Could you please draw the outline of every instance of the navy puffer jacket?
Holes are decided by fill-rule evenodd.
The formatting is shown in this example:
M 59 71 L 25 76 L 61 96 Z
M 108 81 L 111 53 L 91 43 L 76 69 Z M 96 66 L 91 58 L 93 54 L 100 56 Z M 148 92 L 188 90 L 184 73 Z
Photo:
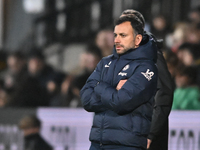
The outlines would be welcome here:
M 81 98 L 84 109 L 90 112 L 95 112 L 92 129 L 90 135 L 90 141 L 105 145 L 120 145 L 136 147 L 146 148 L 147 144 L 147 136 L 149 132 L 153 107 L 152 106 L 154 96 L 156 92 L 157 80 L 157 71 L 156 64 L 157 48 L 153 40 L 149 37 L 145 37 L 147 42 L 136 49 L 131 49 L 124 54 L 119 56 L 114 49 L 114 53 L 108 57 L 104 57 L 99 63 L 94 71 L 90 76 L 81 91 Z M 116 90 L 116 87 L 119 81 L 127 78 L 127 81 L 120 90 Z

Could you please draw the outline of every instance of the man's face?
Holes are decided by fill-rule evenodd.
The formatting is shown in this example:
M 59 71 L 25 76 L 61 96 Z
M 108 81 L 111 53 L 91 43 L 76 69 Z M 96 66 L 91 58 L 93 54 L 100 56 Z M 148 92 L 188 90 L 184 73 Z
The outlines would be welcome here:
M 19 60 L 21 59 L 14 57 L 16 56 L 9 56 L 7 60 L 8 67 L 11 72 L 15 74 L 19 73 L 23 68 L 24 66 L 23 60 Z
M 30 58 L 30 60 L 28 62 L 28 70 L 31 75 L 37 75 L 37 73 L 38 73 L 43 69 L 44 65 L 43 61 L 39 60 L 41 59 L 36 58 L 32 57 L 34 58 Z
M 122 54 L 126 52 L 127 51 L 132 48 L 136 48 L 135 43 L 135 33 L 132 27 L 130 22 L 126 21 L 128 22 L 125 22 L 115 26 L 114 33 L 114 44 L 115 42 L 116 51 L 118 54 Z

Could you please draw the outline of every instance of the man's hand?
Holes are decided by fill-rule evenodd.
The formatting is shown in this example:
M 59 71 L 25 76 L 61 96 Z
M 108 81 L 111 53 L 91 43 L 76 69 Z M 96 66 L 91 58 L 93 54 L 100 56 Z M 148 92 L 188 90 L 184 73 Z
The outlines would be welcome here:
M 152 141 L 149 139 L 147 139 L 147 149 L 149 149 Z
M 127 79 L 123 80 L 120 80 L 116 88 L 118 90 L 120 90 L 123 85 L 124 85 L 127 80 Z

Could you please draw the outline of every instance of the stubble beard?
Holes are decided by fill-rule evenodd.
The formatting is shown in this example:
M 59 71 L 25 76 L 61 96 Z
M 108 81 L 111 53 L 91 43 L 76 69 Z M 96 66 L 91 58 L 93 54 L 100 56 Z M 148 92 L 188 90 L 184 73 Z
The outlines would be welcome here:
M 126 53 L 129 49 L 133 49 L 135 47 L 124 47 L 123 45 L 119 45 L 123 48 L 118 51 L 116 49 L 117 54 L 121 55 L 122 54 Z

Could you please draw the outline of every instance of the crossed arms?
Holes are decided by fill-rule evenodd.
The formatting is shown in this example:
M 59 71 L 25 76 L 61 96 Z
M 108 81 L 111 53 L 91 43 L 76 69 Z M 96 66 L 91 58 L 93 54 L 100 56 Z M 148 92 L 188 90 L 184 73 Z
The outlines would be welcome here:
M 100 61 L 95 70 L 88 79 L 84 87 L 82 88 L 81 93 L 81 98 L 83 106 L 87 111 L 92 112 L 100 112 L 108 110 L 111 110 L 119 114 L 125 114 L 129 113 L 144 103 L 148 102 L 155 93 L 156 89 L 157 76 L 156 72 L 155 74 L 151 81 L 149 81 L 140 73 L 147 70 L 147 68 L 152 68 L 152 66 L 145 64 L 141 64 L 135 71 L 131 77 L 127 80 L 120 80 L 117 86 L 115 87 L 103 81 L 102 82 L 101 71 L 102 66 Z

